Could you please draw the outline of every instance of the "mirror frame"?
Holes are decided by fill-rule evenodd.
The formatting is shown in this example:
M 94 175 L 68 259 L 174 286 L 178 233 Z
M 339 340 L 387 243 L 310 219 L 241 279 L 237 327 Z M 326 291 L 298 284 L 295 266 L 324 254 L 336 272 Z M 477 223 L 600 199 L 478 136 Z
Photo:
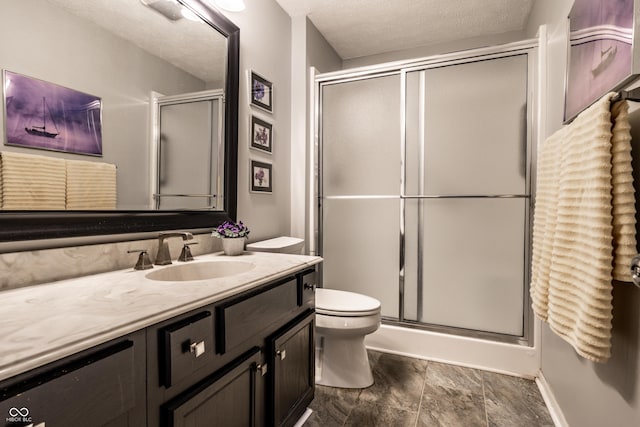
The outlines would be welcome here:
M 239 28 L 221 13 L 207 5 L 201 0 L 177 0 L 193 10 L 214 29 L 227 38 L 227 59 L 225 93 L 225 170 L 223 211 L 182 210 L 178 211 L 144 211 L 140 210 L 118 211 L 22 211 L 0 212 L 0 242 L 112 235 L 152 232 L 163 230 L 212 228 L 229 219 L 235 220 L 237 212 L 237 168 L 239 73 Z

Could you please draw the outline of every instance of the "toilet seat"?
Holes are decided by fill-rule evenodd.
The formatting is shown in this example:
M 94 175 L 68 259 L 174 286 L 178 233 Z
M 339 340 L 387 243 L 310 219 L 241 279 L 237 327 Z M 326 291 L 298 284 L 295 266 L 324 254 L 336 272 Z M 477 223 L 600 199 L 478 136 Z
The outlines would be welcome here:
M 377 299 L 356 293 L 345 291 L 323 288 L 316 288 L 316 313 L 329 316 L 352 317 L 360 317 L 376 315 L 380 313 L 380 303 Z

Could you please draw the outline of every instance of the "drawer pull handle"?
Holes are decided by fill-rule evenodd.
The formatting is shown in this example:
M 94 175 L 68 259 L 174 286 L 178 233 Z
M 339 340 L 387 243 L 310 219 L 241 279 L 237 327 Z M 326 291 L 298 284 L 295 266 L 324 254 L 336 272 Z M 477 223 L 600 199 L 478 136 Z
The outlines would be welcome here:
M 310 284 L 306 283 L 304 285 L 304 289 L 307 290 L 311 290 L 315 291 L 317 286 L 314 282 L 314 284 Z
M 279 350 L 275 353 L 279 356 L 280 360 L 284 360 L 286 357 L 286 350 Z
M 194 353 L 196 358 L 201 356 L 201 355 L 205 353 L 205 342 L 203 341 L 199 341 L 201 342 L 195 343 L 195 342 L 190 344 L 189 348 L 191 353 Z
M 256 366 L 256 370 L 261 373 L 261 376 L 265 376 L 268 371 L 268 366 L 265 362 L 265 364 L 257 364 Z

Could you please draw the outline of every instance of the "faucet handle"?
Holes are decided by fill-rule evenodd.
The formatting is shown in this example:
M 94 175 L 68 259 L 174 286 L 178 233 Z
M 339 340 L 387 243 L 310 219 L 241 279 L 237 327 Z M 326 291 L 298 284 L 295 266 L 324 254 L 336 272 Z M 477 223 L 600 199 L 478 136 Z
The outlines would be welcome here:
M 135 270 L 144 270 L 153 268 L 153 264 L 152 264 L 146 249 L 136 249 L 132 250 L 128 250 L 127 253 L 140 253 L 136 264 L 134 267 Z
M 181 253 L 178 258 L 178 261 L 186 262 L 187 261 L 191 261 L 194 259 L 189 246 L 198 244 L 198 242 L 193 242 L 191 243 L 185 243 L 182 249 Z

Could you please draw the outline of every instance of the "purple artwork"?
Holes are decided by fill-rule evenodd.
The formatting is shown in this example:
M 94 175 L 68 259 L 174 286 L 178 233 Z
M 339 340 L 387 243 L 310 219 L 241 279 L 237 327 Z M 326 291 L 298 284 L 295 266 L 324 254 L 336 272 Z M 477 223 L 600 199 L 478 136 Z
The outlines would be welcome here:
M 565 122 L 569 121 L 599 98 L 609 91 L 618 89 L 631 75 L 631 67 L 633 32 L 633 0 L 576 0 L 570 14 L 570 45 L 565 102 Z
M 252 71 L 250 73 L 251 101 L 251 104 L 255 106 L 263 109 L 269 112 L 273 112 L 273 84 L 269 81 Z
M 269 163 L 265 163 L 253 160 L 251 160 L 251 186 L 250 190 L 253 192 L 266 193 L 270 193 L 273 191 L 272 180 L 272 165 Z
M 252 137 L 251 142 L 251 148 L 257 149 L 270 154 L 273 146 L 272 129 L 273 128 L 271 124 L 252 115 L 251 122 L 251 133 Z
M 4 75 L 5 122 L 6 136 L 6 144 L 26 147 L 98 156 L 102 156 L 101 115 L 101 99 L 81 92 L 5 70 Z

